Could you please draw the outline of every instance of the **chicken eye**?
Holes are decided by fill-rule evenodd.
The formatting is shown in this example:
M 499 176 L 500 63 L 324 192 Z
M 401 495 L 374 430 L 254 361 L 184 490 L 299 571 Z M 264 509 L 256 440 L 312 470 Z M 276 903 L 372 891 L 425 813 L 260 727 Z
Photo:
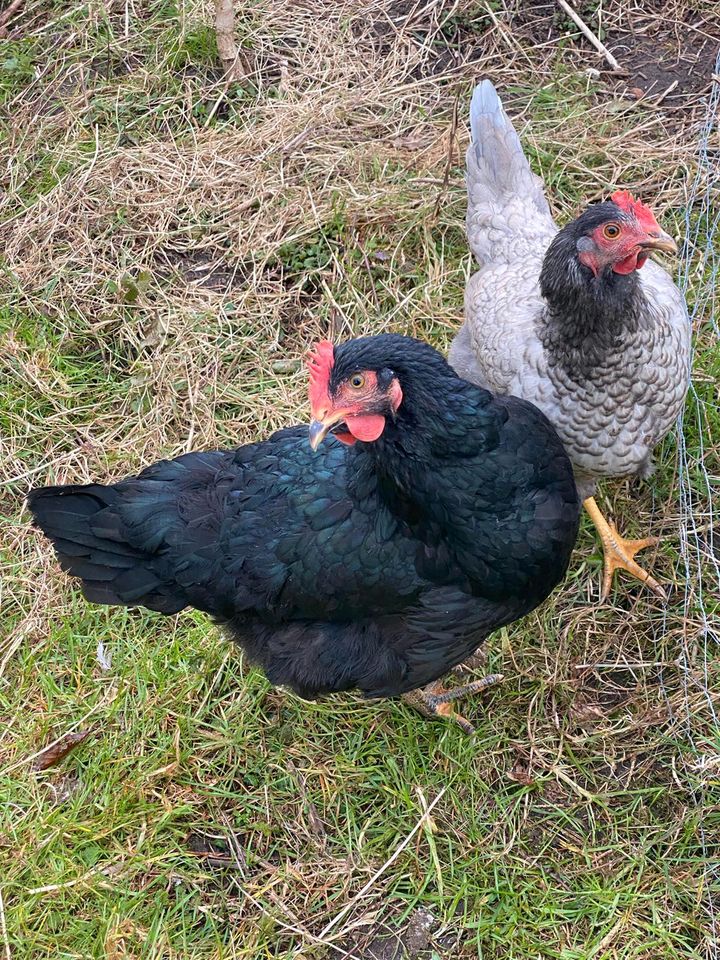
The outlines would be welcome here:
M 365 377 L 361 374 L 355 374 L 350 378 L 349 382 L 351 386 L 355 389 L 360 389 L 364 387 L 365 383 Z
M 604 226 L 603 233 L 606 238 L 612 240 L 617 238 L 621 232 L 619 226 L 615 223 L 609 223 Z

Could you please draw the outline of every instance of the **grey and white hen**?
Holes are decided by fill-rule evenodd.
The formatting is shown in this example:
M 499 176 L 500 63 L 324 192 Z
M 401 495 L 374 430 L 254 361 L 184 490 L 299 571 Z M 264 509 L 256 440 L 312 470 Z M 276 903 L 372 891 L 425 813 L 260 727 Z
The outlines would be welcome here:
M 691 329 L 684 297 L 665 270 L 647 258 L 652 250 L 677 253 L 676 243 L 659 227 L 651 211 L 625 191 L 615 192 L 609 201 L 589 206 L 578 218 L 557 231 L 540 178 L 532 173 L 518 138 L 491 83 L 485 79 L 476 89 L 470 107 L 472 142 L 467 153 L 467 239 L 481 267 L 468 282 L 465 298 L 465 321 L 450 349 L 449 361 L 463 377 L 498 392 L 520 396 L 536 404 L 554 424 L 573 463 L 579 491 L 603 541 L 605 560 L 602 596 L 607 597 L 615 568 L 627 569 L 662 596 L 665 591 L 634 559 L 635 552 L 657 540 L 626 541 L 601 513 L 593 497 L 599 478 L 651 475 L 653 450 L 669 431 L 682 406 L 689 383 Z

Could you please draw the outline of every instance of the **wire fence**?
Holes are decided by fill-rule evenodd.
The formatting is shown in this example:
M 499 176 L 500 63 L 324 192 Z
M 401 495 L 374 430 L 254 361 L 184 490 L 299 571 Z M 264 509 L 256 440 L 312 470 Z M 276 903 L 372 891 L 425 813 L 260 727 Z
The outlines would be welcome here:
M 698 838 L 705 865 L 705 881 L 702 895 L 707 917 L 706 956 L 711 960 L 720 958 L 720 862 L 717 858 L 717 845 L 707 824 L 707 812 L 717 800 L 710 796 L 709 776 L 717 780 L 720 725 L 712 694 L 710 669 L 713 648 L 720 642 L 720 626 L 716 606 L 720 593 L 720 543 L 716 543 L 714 499 L 720 479 L 713 477 L 706 444 L 709 437 L 707 411 L 710 404 L 717 404 L 717 388 L 709 399 L 692 383 L 685 407 L 678 420 L 678 473 L 680 524 L 680 546 L 677 580 L 684 583 L 684 618 L 686 625 L 699 623 L 699 630 L 684 630 L 678 663 L 684 691 L 682 716 L 675 716 L 691 755 L 688 778 L 698 824 Z M 720 244 L 720 84 L 717 80 L 712 87 L 698 141 L 698 168 L 690 189 L 685 216 L 685 239 L 679 284 L 686 296 L 693 290 L 690 312 L 691 321 L 710 321 L 710 349 L 720 351 L 720 328 L 714 312 L 717 305 Z M 699 438 L 700 451 L 689 453 L 686 438 L 691 434 Z M 698 692 L 706 705 L 701 723 L 697 715 Z M 707 719 L 715 730 L 715 747 L 709 740 Z M 716 64 L 716 76 L 720 75 L 720 52 Z

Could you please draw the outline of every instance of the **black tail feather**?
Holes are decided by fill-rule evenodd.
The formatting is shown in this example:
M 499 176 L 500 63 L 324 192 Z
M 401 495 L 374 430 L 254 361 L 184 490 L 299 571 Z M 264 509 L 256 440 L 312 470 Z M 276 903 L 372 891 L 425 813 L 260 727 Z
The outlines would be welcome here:
M 180 595 L 176 585 L 163 584 L 153 567 L 153 553 L 135 548 L 123 538 L 119 504 L 122 496 L 115 487 L 93 484 L 46 487 L 30 491 L 27 500 L 35 525 L 52 541 L 60 564 L 64 570 L 81 580 L 83 593 L 90 602 L 131 606 L 141 605 L 166 613 L 176 613 L 188 604 L 186 598 Z

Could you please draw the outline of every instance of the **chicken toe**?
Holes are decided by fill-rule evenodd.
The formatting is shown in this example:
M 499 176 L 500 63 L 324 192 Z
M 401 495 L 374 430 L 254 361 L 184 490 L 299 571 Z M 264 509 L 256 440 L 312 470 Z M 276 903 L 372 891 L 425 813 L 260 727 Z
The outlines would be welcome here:
M 422 688 L 401 695 L 403 700 L 426 717 L 432 718 L 441 717 L 449 719 L 456 723 L 468 735 L 474 734 L 475 729 L 469 721 L 454 709 L 454 701 L 461 699 L 479 692 L 502 681 L 504 676 L 500 674 L 492 674 L 473 682 L 450 689 L 445 688 L 441 681 L 435 681 Z
M 655 536 L 639 540 L 627 540 L 619 534 L 614 524 L 606 520 L 592 496 L 584 501 L 584 505 L 600 535 L 603 544 L 604 566 L 601 594 L 601 602 L 605 601 L 609 595 L 615 570 L 624 569 L 648 586 L 660 598 L 667 599 L 667 594 L 660 584 L 634 560 L 635 553 L 646 547 L 656 545 L 660 541 Z

